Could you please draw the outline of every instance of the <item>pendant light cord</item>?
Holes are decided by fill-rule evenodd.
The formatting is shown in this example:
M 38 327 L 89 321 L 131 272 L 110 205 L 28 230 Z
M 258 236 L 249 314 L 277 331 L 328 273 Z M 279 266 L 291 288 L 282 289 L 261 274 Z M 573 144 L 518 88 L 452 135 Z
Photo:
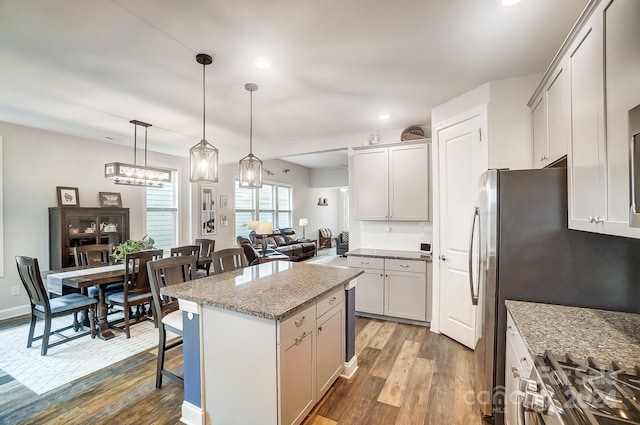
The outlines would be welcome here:
M 250 91 L 250 155 L 252 155 L 252 103 L 253 91 Z
M 203 63 L 203 136 L 202 140 L 206 140 L 205 133 L 205 116 L 206 106 L 205 99 L 206 101 L 205 84 L 205 75 L 206 65 L 207 64 Z
M 134 124 L 134 165 L 137 165 L 137 124 Z

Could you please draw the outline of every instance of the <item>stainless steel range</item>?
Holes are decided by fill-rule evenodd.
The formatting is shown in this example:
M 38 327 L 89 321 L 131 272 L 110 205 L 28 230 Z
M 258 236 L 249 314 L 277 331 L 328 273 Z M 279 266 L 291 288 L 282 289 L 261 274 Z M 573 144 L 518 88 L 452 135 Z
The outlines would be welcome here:
M 566 425 L 609 425 L 640 424 L 640 368 L 636 367 L 635 374 L 626 373 L 614 362 L 609 365 L 597 364 L 591 357 L 584 361 L 572 358 L 571 355 L 557 356 L 547 351 L 544 355 L 537 357 L 530 378 L 522 380 L 521 387 L 523 394 L 521 401 L 521 420 L 523 424 Z

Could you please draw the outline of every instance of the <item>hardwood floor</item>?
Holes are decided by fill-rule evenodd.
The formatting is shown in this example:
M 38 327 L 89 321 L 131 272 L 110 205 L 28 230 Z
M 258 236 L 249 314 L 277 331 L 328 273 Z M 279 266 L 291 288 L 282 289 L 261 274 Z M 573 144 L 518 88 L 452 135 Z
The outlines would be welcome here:
M 427 328 L 358 317 L 356 321 L 356 347 L 359 369 L 351 380 L 339 378 L 306 419 L 302 425 L 343 425 L 354 424 L 381 425 L 482 424 L 477 404 L 465 404 L 465 396 L 473 392 L 473 352 L 444 336 L 431 333 Z M 66 387 L 39 397 L 0 371 L 0 424 L 179 424 L 183 394 L 181 386 L 167 379 L 161 390 L 155 390 L 155 349 L 138 355 Z M 181 350 L 177 349 L 167 357 L 167 367 L 180 370 L 182 360 Z

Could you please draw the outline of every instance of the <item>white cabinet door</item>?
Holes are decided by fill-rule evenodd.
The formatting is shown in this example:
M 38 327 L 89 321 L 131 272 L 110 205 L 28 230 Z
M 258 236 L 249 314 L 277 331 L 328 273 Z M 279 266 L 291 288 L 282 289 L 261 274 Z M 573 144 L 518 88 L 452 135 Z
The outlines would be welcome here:
M 606 219 L 605 198 L 605 158 L 603 96 L 603 61 L 602 26 L 597 11 L 585 25 L 570 47 L 567 56 L 567 74 L 569 86 L 570 132 L 570 148 L 568 157 L 569 197 L 569 227 L 578 230 L 597 231 L 602 228 L 601 220 Z
M 358 277 L 356 291 L 355 310 L 359 312 L 374 314 L 384 314 L 384 273 L 382 269 L 365 269 L 363 274 Z
M 393 271 L 386 271 L 385 304 L 385 315 L 419 321 L 426 321 L 426 273 L 417 273 Z
M 605 33 L 605 64 L 607 167 L 607 201 L 608 211 L 607 220 L 604 224 L 604 233 L 640 238 L 640 228 L 629 228 L 629 211 L 630 207 L 629 190 L 629 154 L 628 111 L 640 103 L 640 26 L 637 21 L 640 16 L 640 2 L 636 0 L 609 0 L 604 11 Z
M 533 361 L 527 349 L 523 339 L 516 327 L 509 311 L 507 317 L 506 340 L 505 367 L 505 425 L 519 425 L 518 416 L 518 398 L 521 394 L 519 388 L 520 378 L 528 379 L 530 375 L 533 365 Z
M 546 109 L 546 105 L 543 94 L 541 94 L 532 107 L 531 113 L 532 115 L 532 139 L 533 149 L 532 168 L 542 168 L 546 165 L 547 147 L 547 132 Z
M 318 319 L 317 324 L 317 394 L 316 399 L 319 400 L 330 387 L 344 368 L 344 332 L 345 328 L 344 323 L 344 310 L 341 304 L 330 310 Z
M 396 145 L 389 148 L 389 219 L 397 221 L 406 220 L 421 220 L 426 221 L 430 219 L 429 190 L 429 168 L 429 144 Z
M 314 351 L 314 334 L 313 329 L 309 331 L 301 331 L 295 336 L 282 343 L 279 347 L 280 369 L 280 425 L 300 424 L 315 403 L 314 394 L 315 390 Z
M 567 119 L 568 115 L 566 97 L 567 99 L 567 90 L 565 78 L 564 62 L 562 61 L 555 74 L 551 79 L 545 90 L 547 123 L 547 143 L 546 166 L 567 154 L 568 138 L 568 130 Z
M 389 215 L 388 210 L 388 148 L 377 148 L 357 151 L 354 154 L 354 170 L 355 190 L 353 191 L 355 199 L 355 220 L 387 220 Z

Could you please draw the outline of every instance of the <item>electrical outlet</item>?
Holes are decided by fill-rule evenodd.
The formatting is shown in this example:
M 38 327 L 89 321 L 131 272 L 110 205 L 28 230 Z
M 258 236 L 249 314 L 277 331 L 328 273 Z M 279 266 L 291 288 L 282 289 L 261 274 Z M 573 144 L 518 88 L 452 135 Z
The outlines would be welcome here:
M 11 294 L 12 296 L 16 296 L 19 295 L 20 291 L 20 290 L 19 286 L 15 285 L 13 286 L 11 286 Z

